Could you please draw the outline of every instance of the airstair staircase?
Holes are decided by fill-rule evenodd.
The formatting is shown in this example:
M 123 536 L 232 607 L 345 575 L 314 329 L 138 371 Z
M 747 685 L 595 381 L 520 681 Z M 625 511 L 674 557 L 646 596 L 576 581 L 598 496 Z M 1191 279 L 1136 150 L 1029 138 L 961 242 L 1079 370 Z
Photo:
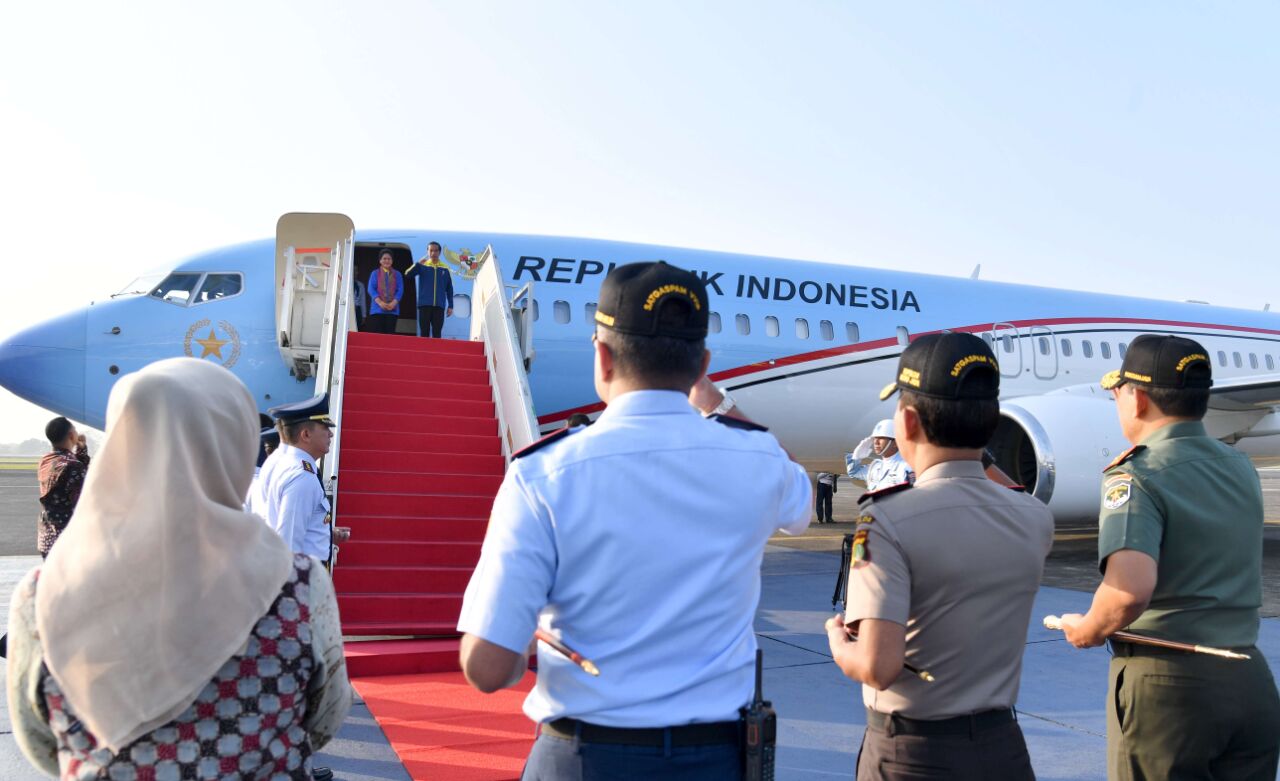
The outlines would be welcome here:
M 470 341 L 355 332 L 351 282 L 356 244 L 353 224 L 342 214 L 286 214 L 277 225 L 279 347 L 283 358 L 303 379 L 315 375 L 316 393 L 330 393 L 330 416 L 338 423 L 333 445 L 322 465 L 322 479 L 335 504 L 335 524 L 351 528 L 351 539 L 338 549 L 333 572 L 343 630 L 349 674 L 354 677 L 457 671 L 459 643 L 456 626 L 465 588 L 478 560 L 492 502 L 512 453 L 535 440 L 537 431 L 527 373 L 533 359 L 528 285 L 510 297 L 491 247 L 480 256 L 471 296 Z M 322 311 L 322 323 L 311 322 Z

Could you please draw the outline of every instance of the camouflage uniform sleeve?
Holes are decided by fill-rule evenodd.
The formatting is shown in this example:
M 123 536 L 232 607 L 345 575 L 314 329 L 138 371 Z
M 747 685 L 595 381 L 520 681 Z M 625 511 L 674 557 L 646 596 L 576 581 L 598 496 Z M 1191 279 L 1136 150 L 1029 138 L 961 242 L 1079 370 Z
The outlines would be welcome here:
M 885 513 L 871 502 L 863 505 L 855 529 L 853 560 L 849 577 L 845 621 L 849 623 L 867 618 L 880 619 L 906 625 L 909 617 L 911 584 L 909 567 L 905 555 Z
M 1124 549 L 1135 550 L 1148 554 L 1158 563 L 1164 528 L 1163 515 L 1155 498 L 1141 485 L 1141 479 L 1122 467 L 1106 474 L 1103 481 L 1099 527 L 1098 556 L 1099 570 L 1105 573 L 1107 559 L 1111 554 Z

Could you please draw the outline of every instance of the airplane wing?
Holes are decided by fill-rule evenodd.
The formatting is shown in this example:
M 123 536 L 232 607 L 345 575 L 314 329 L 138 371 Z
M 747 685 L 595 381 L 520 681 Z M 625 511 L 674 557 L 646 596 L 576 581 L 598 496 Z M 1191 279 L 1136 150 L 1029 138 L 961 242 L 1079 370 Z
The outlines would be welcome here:
M 1280 373 L 1275 374 L 1225 380 L 1216 380 L 1211 392 L 1211 408 L 1217 408 L 1221 405 L 1225 405 L 1266 409 L 1280 405 Z
M 1204 420 L 1208 433 L 1212 436 L 1229 441 L 1248 436 L 1265 436 L 1280 432 L 1276 422 L 1280 416 L 1277 411 L 1280 406 L 1280 374 L 1265 375 L 1221 380 L 1216 380 L 1211 392 L 1209 408 Z

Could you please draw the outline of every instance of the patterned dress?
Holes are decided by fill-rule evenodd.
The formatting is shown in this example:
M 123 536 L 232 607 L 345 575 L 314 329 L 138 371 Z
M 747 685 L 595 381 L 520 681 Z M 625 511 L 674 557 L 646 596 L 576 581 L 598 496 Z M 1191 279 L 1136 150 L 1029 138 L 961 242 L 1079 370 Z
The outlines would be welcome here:
M 341 673 L 341 687 L 347 686 L 340 664 L 327 675 L 324 660 L 329 654 L 313 647 L 312 582 L 319 564 L 305 555 L 293 556 L 294 567 L 279 596 L 250 633 L 244 652 L 229 659 L 182 714 L 111 755 L 78 719 L 45 665 L 40 662 L 36 704 L 38 715 L 52 732 L 50 749 L 55 749 L 60 776 L 63 781 L 194 781 L 198 779 L 237 779 L 259 781 L 309 781 L 313 740 L 322 745 L 334 734 L 350 701 L 323 691 L 333 673 Z
M 90 459 L 86 448 L 80 445 L 75 453 L 62 449 L 56 449 L 42 458 L 38 470 L 38 476 L 42 509 L 38 523 L 37 547 L 42 556 L 46 556 L 61 532 L 67 525 L 71 518 L 83 487 Z

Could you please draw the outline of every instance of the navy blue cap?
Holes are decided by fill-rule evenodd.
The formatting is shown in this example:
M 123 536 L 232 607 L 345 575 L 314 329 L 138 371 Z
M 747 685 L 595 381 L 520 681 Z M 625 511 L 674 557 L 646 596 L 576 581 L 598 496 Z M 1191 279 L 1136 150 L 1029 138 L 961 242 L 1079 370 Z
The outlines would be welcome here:
M 331 427 L 336 425 L 329 417 L 329 399 L 327 393 L 307 400 L 270 408 L 268 412 L 278 421 L 286 423 L 296 423 L 309 420 L 318 422 Z
M 268 428 L 263 428 L 260 432 L 260 440 L 263 444 L 268 445 L 274 448 L 279 446 L 280 442 L 280 435 L 278 430 L 273 427 Z

